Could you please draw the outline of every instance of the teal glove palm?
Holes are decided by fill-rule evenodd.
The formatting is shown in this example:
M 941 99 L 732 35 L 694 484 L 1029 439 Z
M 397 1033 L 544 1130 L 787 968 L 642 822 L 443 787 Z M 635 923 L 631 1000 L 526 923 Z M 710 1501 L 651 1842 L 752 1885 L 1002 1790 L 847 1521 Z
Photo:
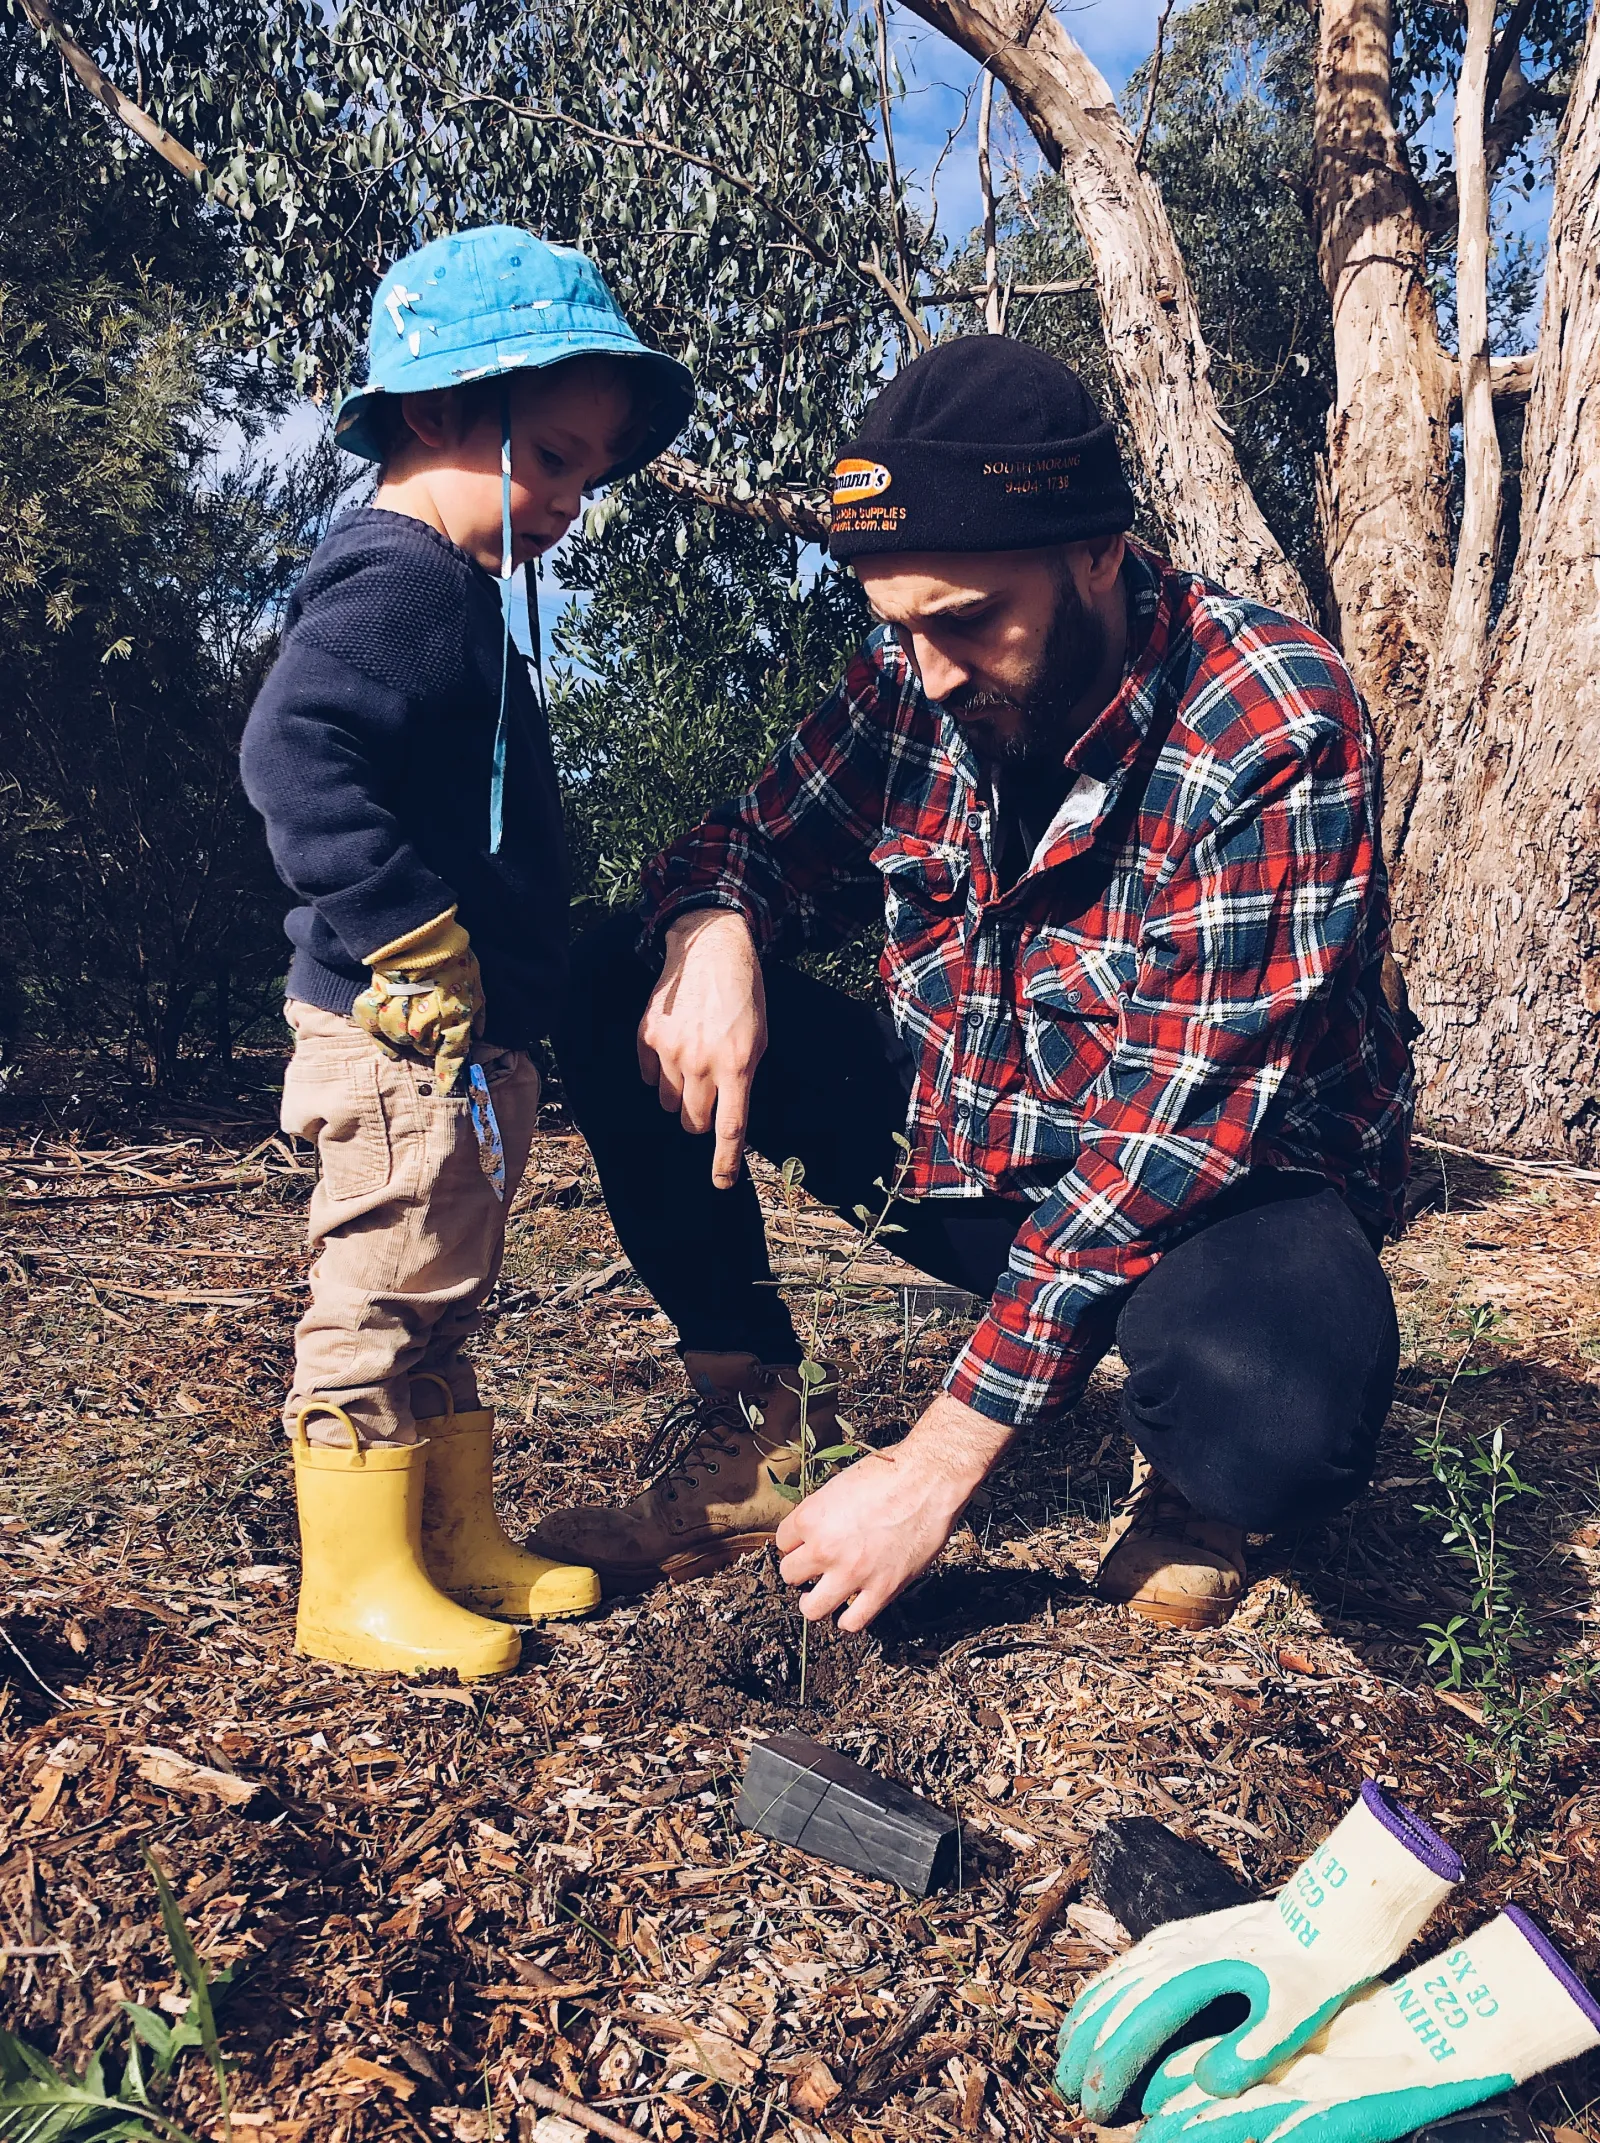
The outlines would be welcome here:
M 1465 2109 L 1600 2044 L 1600 2007 L 1535 1924 L 1513 1906 L 1469 1938 L 1391 1984 L 1375 1984 L 1349 2003 L 1308 2046 L 1263 2082 L 1237 2098 L 1214 2098 L 1195 2079 L 1207 2056 L 1205 2045 L 1186 2048 L 1163 2064 L 1146 2094 L 1140 2143 L 1269 2143 L 1293 2133 L 1294 2143 L 1388 2143 L 1449 2114 Z
M 1056 2080 L 1058 2090 L 1096 2120 L 1110 2119 L 1143 2070 L 1210 2004 L 1223 1995 L 1243 1996 L 1251 2005 L 1243 2024 L 1207 2045 L 1194 2077 L 1207 2092 L 1224 2098 L 1244 2091 L 1307 2042 L 1350 1997 L 1401 1956 L 1464 1870 L 1454 1851 L 1406 1809 L 1367 1781 L 1355 1806 L 1274 1898 L 1167 1924 L 1153 1931 L 1083 1991 L 1063 2024 Z

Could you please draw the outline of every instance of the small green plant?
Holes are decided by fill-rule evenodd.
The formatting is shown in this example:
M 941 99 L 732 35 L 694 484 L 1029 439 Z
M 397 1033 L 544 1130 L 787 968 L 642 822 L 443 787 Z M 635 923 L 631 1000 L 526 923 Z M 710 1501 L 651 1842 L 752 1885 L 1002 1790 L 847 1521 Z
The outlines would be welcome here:
M 123 2003 L 134 2032 L 155 2053 L 157 2077 L 165 2081 L 181 2052 L 197 2046 L 202 2047 L 216 2082 L 226 2134 L 231 2135 L 230 2099 L 226 2065 L 222 2056 L 212 1996 L 231 1985 L 236 1966 L 214 1973 L 196 1951 L 170 1885 L 155 1858 L 146 1850 L 144 1857 L 156 1886 L 162 1921 L 177 1967 L 191 1997 L 188 2010 L 175 2026 L 168 2026 L 160 2016 L 137 2004 Z
M 825 1358 L 831 1334 L 847 1302 L 850 1279 L 863 1256 L 884 1237 L 904 1232 L 888 1220 L 912 1164 L 911 1142 L 901 1133 L 893 1134 L 899 1160 L 891 1183 L 876 1178 L 875 1188 L 884 1194 L 882 1206 L 875 1215 L 864 1203 L 854 1209 L 861 1230 L 849 1250 L 838 1255 L 831 1269 L 825 1256 L 813 1290 L 803 1341 L 804 1355 L 799 1367 L 800 1405 L 797 1438 L 801 1457 L 796 1480 L 784 1481 L 769 1467 L 768 1480 L 782 1500 L 798 1505 L 843 1466 L 863 1455 L 866 1447 L 855 1442 L 843 1417 L 835 1417 L 844 1440 L 820 1448 L 810 1420 L 811 1405 L 830 1391 Z M 784 1162 L 780 1175 L 791 1211 L 796 1208 L 804 1182 L 804 1163 L 796 1156 Z M 801 1707 L 806 1703 L 810 1625 L 802 1618 L 799 1697 Z M 754 1426 L 761 1423 L 759 1410 L 746 1407 Z
M 1441 1690 L 1471 1694 L 1482 1711 L 1484 1732 L 1468 1740 L 1468 1755 L 1489 1773 L 1483 1796 L 1497 1812 L 1493 1832 L 1496 1851 L 1510 1852 L 1524 1812 L 1569 1736 L 1557 1722 L 1557 1712 L 1579 1683 L 1586 1685 L 1593 1667 L 1562 1673 L 1554 1686 L 1529 1687 L 1518 1672 L 1517 1655 L 1528 1646 L 1527 1609 L 1505 1523 L 1511 1508 L 1542 1493 L 1519 1473 L 1501 1422 L 1485 1435 L 1450 1417 L 1448 1404 L 1460 1381 L 1485 1375 L 1494 1365 L 1475 1358 L 1482 1341 L 1494 1334 L 1504 1317 L 1490 1305 L 1475 1305 L 1451 1330 L 1457 1356 L 1431 1426 L 1417 1440 L 1418 1457 L 1432 1475 L 1437 1494 L 1415 1506 L 1422 1519 L 1441 1527 L 1441 1545 L 1465 1567 L 1472 1587 L 1468 1609 L 1446 1621 L 1421 1624 L 1429 1668 L 1440 1675 Z
M 123 2002 L 131 2026 L 120 2079 L 114 2090 L 108 2082 L 109 2046 L 97 2047 L 81 2077 L 61 2069 L 13 2034 L 0 2029 L 0 2143 L 100 2143 L 127 2138 L 130 2143 L 193 2143 L 193 2138 L 154 2103 L 150 2087 L 166 2082 L 183 2051 L 203 2048 L 217 2084 L 226 2135 L 231 2135 L 227 2074 L 218 2036 L 213 1998 L 232 1982 L 235 1967 L 215 1972 L 199 1957 L 167 1880 L 148 1850 L 144 1856 L 156 1886 L 161 1917 L 177 1969 L 190 1995 L 189 2009 L 175 2025 L 141 2004 Z M 147 2079 L 141 2045 L 155 2057 Z

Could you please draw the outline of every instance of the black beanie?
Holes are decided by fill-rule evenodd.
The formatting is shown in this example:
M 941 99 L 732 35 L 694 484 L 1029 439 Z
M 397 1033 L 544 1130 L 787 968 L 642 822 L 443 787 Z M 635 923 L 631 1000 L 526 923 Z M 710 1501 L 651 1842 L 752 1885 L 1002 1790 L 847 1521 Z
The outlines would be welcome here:
M 1128 529 L 1135 518 L 1135 501 L 1122 469 L 1115 434 L 1072 369 L 1034 346 L 1001 336 L 981 335 L 944 342 L 915 359 L 875 398 L 834 472 L 829 551 L 838 560 L 891 552 L 989 551 L 1040 547 Z

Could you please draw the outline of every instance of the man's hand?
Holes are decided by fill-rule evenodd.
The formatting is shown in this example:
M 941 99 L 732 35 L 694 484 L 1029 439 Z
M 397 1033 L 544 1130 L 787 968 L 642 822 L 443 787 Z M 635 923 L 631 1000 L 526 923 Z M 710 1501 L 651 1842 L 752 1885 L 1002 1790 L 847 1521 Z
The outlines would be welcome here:
M 1014 1431 L 941 1393 L 899 1445 L 863 1457 L 821 1487 L 786 1516 L 776 1535 L 783 1579 L 797 1586 L 816 1580 L 800 1600 L 801 1614 L 814 1622 L 841 1608 L 839 1628 L 858 1632 L 928 1567 L 949 1539 L 968 1500 L 1012 1439 Z
M 748 924 L 731 909 L 697 909 L 671 925 L 666 936 L 666 962 L 638 1028 L 637 1045 L 641 1077 L 657 1087 L 662 1108 L 680 1113 L 685 1130 L 698 1135 L 716 1129 L 712 1176 L 716 1188 L 730 1189 L 737 1183 L 747 1128 L 751 1083 L 768 1041 L 762 972 Z

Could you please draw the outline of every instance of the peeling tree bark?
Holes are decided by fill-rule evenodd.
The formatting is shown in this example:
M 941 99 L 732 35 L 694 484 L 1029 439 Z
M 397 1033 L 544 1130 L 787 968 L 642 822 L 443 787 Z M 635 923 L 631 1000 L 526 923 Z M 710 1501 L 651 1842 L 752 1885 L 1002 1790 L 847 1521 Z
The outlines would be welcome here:
M 1590 1164 L 1600 1159 L 1600 15 L 1592 17 L 1559 142 L 1543 315 L 1525 436 L 1521 542 L 1506 606 L 1496 628 L 1481 681 L 1449 749 L 1431 758 L 1405 858 L 1408 977 L 1425 1030 L 1418 1053 L 1431 1116 L 1469 1132 L 1473 1141 L 1522 1154 L 1565 1153 Z
M 1158 189 L 1138 167 L 1134 144 L 1102 76 L 1040 0 L 906 0 L 913 11 L 991 69 L 1008 90 L 1049 160 L 1069 184 L 1075 219 L 1093 261 L 1108 351 L 1139 454 L 1150 501 L 1179 563 L 1304 619 L 1313 615 L 1305 586 L 1268 527 L 1242 473 L 1216 403 L 1195 298 Z
M 1389 0 L 1322 0 L 1315 107 L 1315 198 L 1321 270 L 1332 308 L 1335 380 L 1320 498 L 1326 560 L 1338 638 L 1383 736 L 1386 758 L 1386 847 L 1392 860 L 1401 853 L 1432 730 L 1431 690 L 1451 580 L 1448 486 L 1449 415 L 1455 371 L 1442 352 L 1426 276 L 1424 220 L 1392 114 L 1392 8 Z
M 1464 470 L 1463 508 L 1442 645 L 1441 688 L 1447 698 L 1456 698 L 1476 676 L 1487 637 L 1501 518 L 1502 462 L 1494 415 L 1489 346 L 1488 281 L 1490 230 L 1489 174 L 1485 142 L 1490 69 L 1494 40 L 1495 0 L 1467 0 L 1467 30 L 1464 55 L 1456 89 L 1455 143 L 1458 204 L 1456 288 Z

